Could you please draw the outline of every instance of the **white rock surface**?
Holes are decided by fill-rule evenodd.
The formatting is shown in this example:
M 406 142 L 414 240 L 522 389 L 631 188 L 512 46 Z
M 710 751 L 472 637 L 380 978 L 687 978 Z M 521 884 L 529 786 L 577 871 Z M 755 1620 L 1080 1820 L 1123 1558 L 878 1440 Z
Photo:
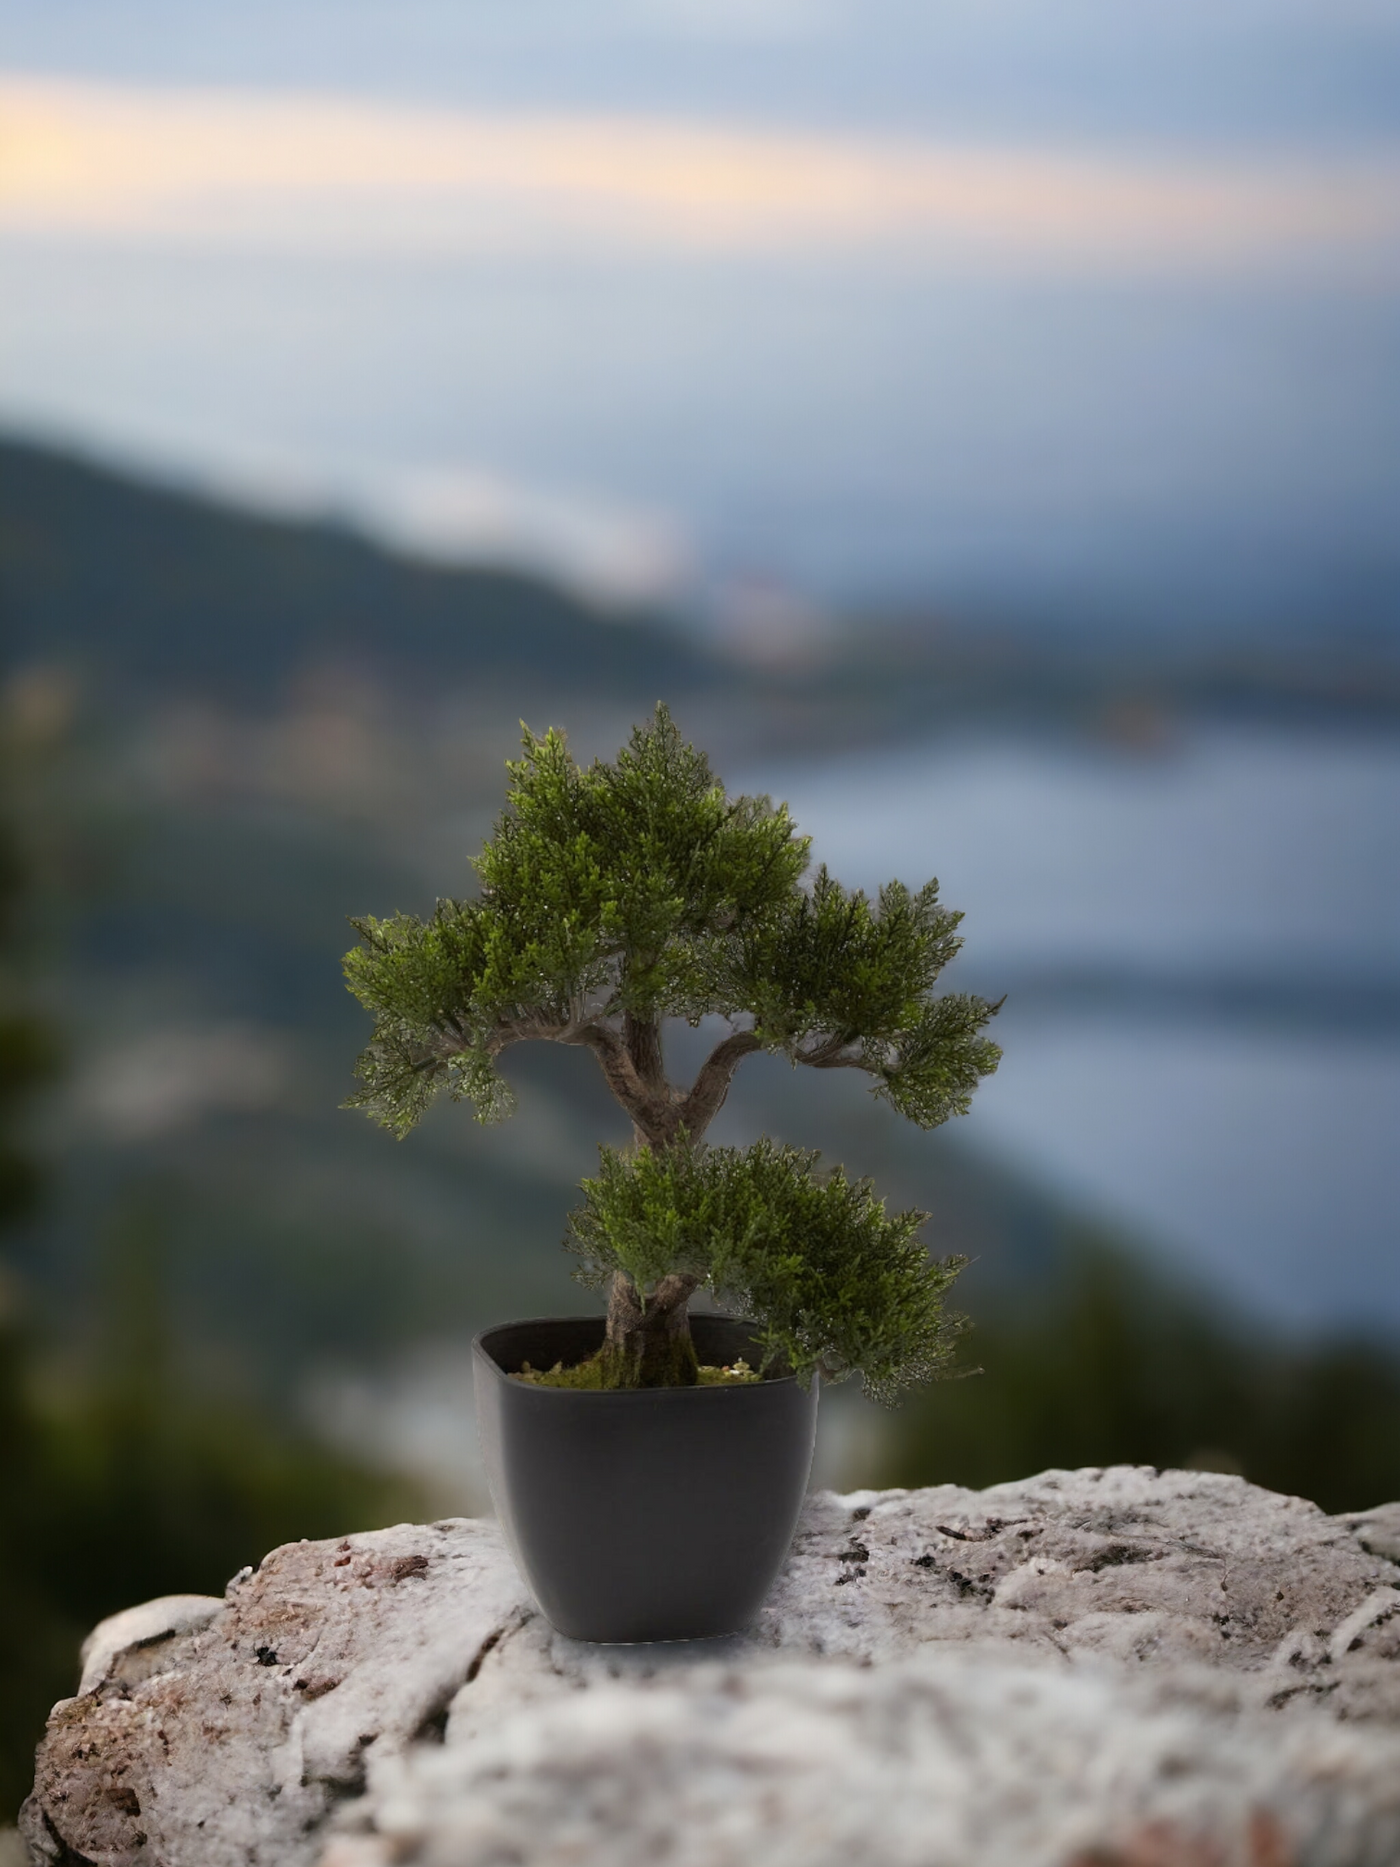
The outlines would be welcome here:
M 304 1867 L 643 1867 L 848 1867 L 1393 1867 L 1400 1859 L 1400 1505 L 1340 1519 L 1222 1475 L 1119 1469 L 1054 1474 L 977 1493 L 951 1487 L 812 1498 L 786 1570 L 758 1626 L 742 1639 L 653 1648 L 593 1648 L 555 1635 L 526 1598 L 491 1524 L 463 1520 L 281 1549 L 231 1585 L 225 1603 L 178 1597 L 106 1622 L 90 1643 L 84 1693 L 54 1708 L 24 1826 L 34 1858 L 55 1867 Z
M 163 1648 L 171 1637 L 200 1630 L 224 1609 L 221 1598 L 191 1595 L 164 1596 L 121 1612 L 101 1622 L 82 1644 L 79 1696 L 89 1695 L 119 1676 L 126 1685 L 165 1667 Z

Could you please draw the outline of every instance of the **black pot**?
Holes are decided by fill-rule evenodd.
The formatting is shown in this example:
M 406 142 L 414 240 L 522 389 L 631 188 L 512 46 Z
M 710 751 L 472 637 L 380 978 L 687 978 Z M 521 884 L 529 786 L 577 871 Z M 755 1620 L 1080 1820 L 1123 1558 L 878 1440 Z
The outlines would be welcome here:
M 534 1319 L 487 1330 L 473 1343 L 478 1422 L 491 1493 L 509 1545 L 544 1614 L 561 1633 L 592 1642 L 638 1642 L 708 1637 L 738 1632 L 754 1618 L 787 1556 L 807 1483 L 816 1431 L 817 1381 L 805 1393 L 792 1376 L 736 1387 L 661 1388 L 614 1392 L 576 1391 L 535 1386 L 508 1378 L 527 1361 L 537 1369 L 578 1362 L 601 1346 L 604 1324 L 602 1318 Z M 694 1315 L 690 1324 L 701 1363 L 724 1365 L 743 1355 L 756 1367 L 760 1356 L 749 1325 L 721 1316 Z

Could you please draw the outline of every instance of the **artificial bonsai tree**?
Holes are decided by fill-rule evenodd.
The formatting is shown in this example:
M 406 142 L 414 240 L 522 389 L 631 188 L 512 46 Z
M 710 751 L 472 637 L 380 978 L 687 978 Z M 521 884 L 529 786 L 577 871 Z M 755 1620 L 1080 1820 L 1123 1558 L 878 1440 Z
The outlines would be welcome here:
M 566 1241 L 581 1257 L 580 1280 L 608 1287 L 605 1339 L 583 1380 L 604 1387 L 687 1385 L 698 1380 L 686 1304 L 702 1285 L 754 1323 L 767 1360 L 838 1379 L 856 1371 L 877 1398 L 937 1374 L 961 1324 L 943 1311 L 943 1295 L 962 1262 L 931 1259 L 916 1235 L 926 1213 L 887 1214 L 868 1182 L 819 1171 L 816 1155 L 761 1139 L 748 1149 L 706 1146 L 706 1135 L 745 1056 L 767 1050 L 806 1068 L 863 1070 L 877 1095 L 925 1129 L 961 1112 L 1001 1053 L 980 1033 L 998 1007 L 970 994 L 934 995 L 935 981 L 959 947 L 958 914 L 939 905 L 935 881 L 915 893 L 894 881 L 872 901 L 818 869 L 808 885 L 808 841 L 767 797 L 730 798 L 661 705 L 613 762 L 580 768 L 559 732 L 524 736 L 524 757 L 509 763 L 508 806 L 475 864 L 480 886 L 475 899 L 439 901 L 433 916 L 355 920 L 362 942 L 345 957 L 349 987 L 377 1020 L 352 1100 L 402 1137 L 440 1092 L 473 1102 L 479 1120 L 495 1121 L 513 1106 L 498 1060 L 509 1046 L 534 1038 L 588 1047 L 633 1126 L 633 1149 L 604 1149 Z M 728 1025 L 688 1087 L 669 1080 L 662 1048 L 665 1020 L 710 1018 Z

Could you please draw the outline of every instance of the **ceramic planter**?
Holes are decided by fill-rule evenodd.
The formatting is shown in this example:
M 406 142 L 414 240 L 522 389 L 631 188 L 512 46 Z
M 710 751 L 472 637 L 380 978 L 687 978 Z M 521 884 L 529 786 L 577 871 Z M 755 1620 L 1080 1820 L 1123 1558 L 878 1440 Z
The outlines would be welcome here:
M 490 1488 L 504 1533 L 542 1612 L 561 1633 L 592 1642 L 637 1642 L 707 1637 L 738 1632 L 752 1621 L 785 1560 L 805 1491 L 814 1444 L 818 1382 L 805 1393 L 792 1376 L 744 1386 L 645 1389 L 619 1392 L 574 1391 L 529 1385 L 509 1378 L 526 1360 L 535 1368 L 574 1364 L 601 1346 L 604 1324 L 602 1317 L 528 1320 L 487 1330 L 473 1343 L 478 1421 Z M 701 1363 L 724 1365 L 742 1356 L 758 1364 L 748 1325 L 720 1316 L 694 1315 L 690 1323 Z

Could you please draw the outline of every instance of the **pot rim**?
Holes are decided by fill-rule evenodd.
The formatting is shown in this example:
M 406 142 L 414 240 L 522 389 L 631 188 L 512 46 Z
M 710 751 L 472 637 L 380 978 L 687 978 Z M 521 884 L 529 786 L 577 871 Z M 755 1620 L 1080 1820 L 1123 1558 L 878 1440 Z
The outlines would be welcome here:
M 780 1387 L 797 1385 L 797 1374 L 764 1376 L 760 1381 L 727 1388 L 713 1385 L 669 1386 L 609 1390 L 557 1388 L 517 1382 L 517 1390 L 536 1396 L 548 1396 L 551 1401 L 624 1404 L 662 1399 L 668 1404 L 710 1402 L 714 1398 L 738 1400 Z M 502 1381 L 513 1381 L 513 1372 L 502 1367 L 486 1345 L 486 1338 L 500 1330 L 518 1327 L 541 1327 L 558 1324 L 605 1323 L 604 1317 L 573 1315 L 518 1318 L 491 1325 L 475 1334 L 471 1351 Z M 752 1329 L 758 1326 L 749 1320 L 719 1312 L 695 1311 L 690 1320 L 725 1322 Z

